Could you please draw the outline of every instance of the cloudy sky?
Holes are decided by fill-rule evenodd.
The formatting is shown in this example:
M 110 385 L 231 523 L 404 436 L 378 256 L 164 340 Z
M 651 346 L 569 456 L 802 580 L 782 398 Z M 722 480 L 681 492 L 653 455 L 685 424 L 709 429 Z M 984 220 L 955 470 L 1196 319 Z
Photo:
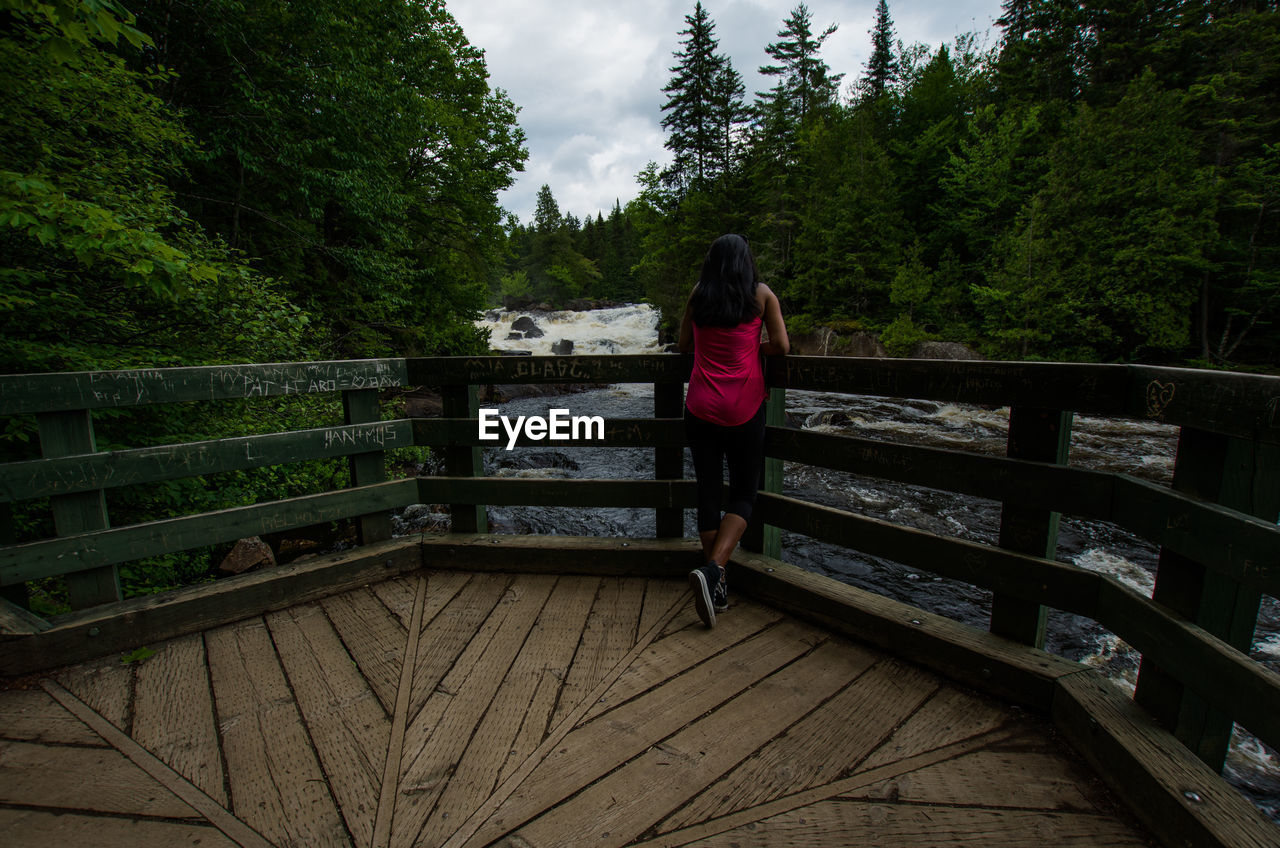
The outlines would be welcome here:
M 519 121 L 526 134 L 529 157 L 514 186 L 499 198 L 505 208 L 530 223 L 539 186 L 549 184 L 561 210 L 581 217 L 611 210 L 616 199 L 624 205 L 637 194 L 635 176 L 650 161 L 669 162 L 661 122 L 664 87 L 695 0 L 447 0 L 447 5 L 473 44 L 485 50 L 492 86 L 505 90 L 520 110 Z M 722 52 L 728 54 L 746 83 L 748 100 L 774 83 L 756 73 L 759 66 L 770 62 L 764 51 L 799 0 L 704 0 Z M 993 44 L 998 34 L 993 22 L 1000 13 L 1000 0 L 888 0 L 896 37 L 907 44 L 922 42 L 934 48 L 964 33 L 975 32 Z M 876 0 L 807 0 L 816 33 L 835 22 L 840 28 L 825 44 L 822 54 L 834 73 L 845 73 L 845 84 L 857 79 L 868 57 Z

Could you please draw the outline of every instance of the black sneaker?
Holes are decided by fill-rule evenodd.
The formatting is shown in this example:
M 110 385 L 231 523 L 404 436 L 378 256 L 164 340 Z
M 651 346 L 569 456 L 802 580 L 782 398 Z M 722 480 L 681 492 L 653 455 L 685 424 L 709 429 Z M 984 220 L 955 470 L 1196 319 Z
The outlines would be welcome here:
M 718 574 L 716 582 L 712 589 L 712 602 L 715 612 L 726 612 L 728 608 L 727 587 L 727 582 L 725 570 L 717 566 L 717 570 Z
M 713 599 L 713 587 L 717 587 L 720 579 L 720 572 L 718 566 L 714 564 L 708 564 L 689 572 L 689 580 L 692 590 L 696 610 L 703 623 L 708 627 L 714 627 L 716 610 Z

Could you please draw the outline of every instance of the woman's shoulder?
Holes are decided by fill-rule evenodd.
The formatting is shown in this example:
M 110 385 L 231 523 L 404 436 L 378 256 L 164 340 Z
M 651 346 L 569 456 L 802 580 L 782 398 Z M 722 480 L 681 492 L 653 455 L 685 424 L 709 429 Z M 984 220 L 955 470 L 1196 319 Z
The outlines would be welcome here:
M 756 297 L 758 302 L 762 308 L 771 300 L 776 299 L 776 296 L 766 283 L 761 282 L 757 284 L 756 293 Z

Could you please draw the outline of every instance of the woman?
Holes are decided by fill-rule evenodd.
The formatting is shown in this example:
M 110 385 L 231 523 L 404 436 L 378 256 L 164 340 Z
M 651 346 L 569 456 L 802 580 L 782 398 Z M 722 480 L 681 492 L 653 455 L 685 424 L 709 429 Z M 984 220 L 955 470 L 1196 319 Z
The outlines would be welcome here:
M 714 626 L 716 612 L 727 610 L 727 584 L 724 567 L 743 534 L 751 514 L 762 469 L 766 389 L 764 383 L 761 354 L 787 354 L 789 342 L 777 296 L 758 280 L 755 263 L 745 238 L 730 233 L 714 241 L 704 261 L 699 280 L 688 300 L 681 324 L 678 350 L 694 353 L 694 364 L 686 399 L 685 426 L 696 474 L 698 495 L 697 524 L 706 564 L 689 574 L 697 612 L 708 628 Z M 729 501 L 722 518 L 720 510 L 725 460 L 729 470 Z M 768 341 L 761 343 L 761 326 L 767 331 Z

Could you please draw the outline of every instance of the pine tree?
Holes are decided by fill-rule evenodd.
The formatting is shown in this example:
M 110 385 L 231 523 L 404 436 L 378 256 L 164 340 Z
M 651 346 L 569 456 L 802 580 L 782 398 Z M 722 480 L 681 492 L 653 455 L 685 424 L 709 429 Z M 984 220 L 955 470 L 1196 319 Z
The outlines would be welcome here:
M 721 175 L 729 173 L 737 162 L 740 143 L 741 130 L 748 117 L 744 103 L 745 87 L 741 76 L 727 59 L 715 78 L 713 92 L 716 120 L 716 136 L 715 169 Z
M 1014 43 L 1022 40 L 1032 28 L 1033 8 L 1036 0 L 1006 0 L 1002 5 L 1003 15 L 994 22 L 1003 29 L 1006 43 Z
M 699 0 L 692 15 L 686 16 L 687 28 L 681 31 L 683 49 L 674 54 L 678 64 L 669 69 L 673 76 L 663 91 L 670 96 L 661 109 L 665 114 L 660 125 L 670 134 L 665 145 L 675 157 L 665 176 L 668 182 L 680 188 L 700 185 L 725 170 L 731 158 L 735 125 L 741 123 L 742 84 L 728 57 L 717 53 L 718 42 L 714 36 L 714 24 Z
M 777 64 L 761 66 L 758 71 L 763 75 L 779 77 L 779 81 L 770 92 L 757 92 L 757 122 L 764 125 L 766 132 L 782 130 L 792 135 L 821 109 L 834 103 L 842 74 L 830 75 L 828 65 L 818 55 L 823 44 L 839 27 L 834 23 L 817 36 L 813 35 L 811 11 L 801 2 L 792 12 L 777 35 L 780 40 L 766 46 L 766 52 Z
M 862 82 L 863 98 L 869 100 L 878 99 L 891 89 L 898 77 L 899 65 L 893 51 L 893 27 L 886 0 L 879 0 L 876 12 L 876 19 L 872 32 L 872 54 L 866 66 L 866 75 Z
M 995 22 L 1006 29 L 997 65 L 997 84 L 1005 99 L 1022 103 L 1042 103 L 1052 100 L 1074 101 L 1081 93 L 1085 80 L 1086 54 L 1094 34 L 1089 31 L 1083 6 L 1074 0 L 1006 0 L 1003 15 Z
M 537 192 L 534 219 L 534 229 L 540 234 L 548 234 L 559 229 L 562 223 L 561 213 L 549 185 L 545 184 Z

